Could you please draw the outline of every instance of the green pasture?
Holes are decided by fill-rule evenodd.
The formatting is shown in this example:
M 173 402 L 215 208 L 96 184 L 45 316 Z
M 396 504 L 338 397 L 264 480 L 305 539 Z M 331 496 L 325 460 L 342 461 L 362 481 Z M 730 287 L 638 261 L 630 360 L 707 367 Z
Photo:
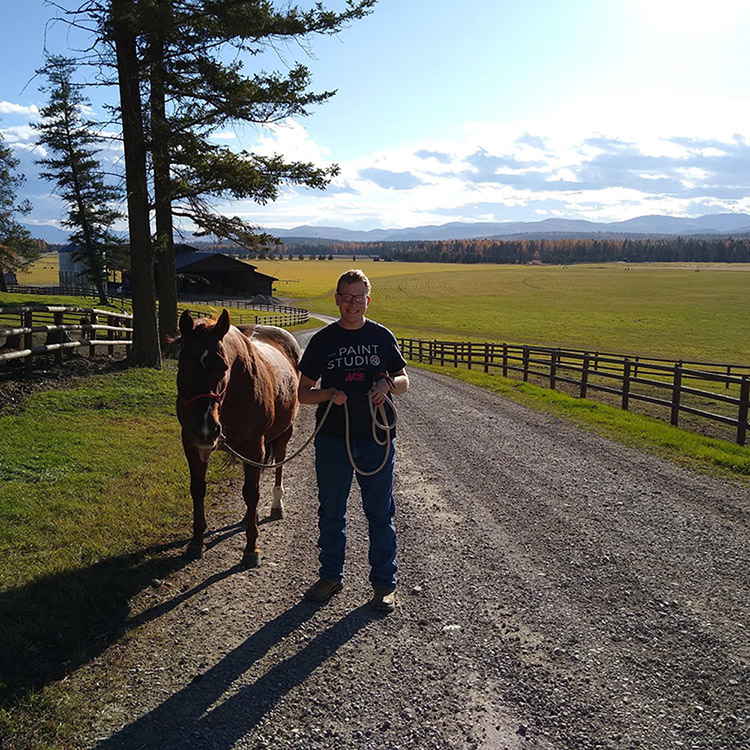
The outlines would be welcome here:
M 0 748 L 78 748 L 76 730 L 79 698 L 54 683 L 129 631 L 129 599 L 188 561 L 180 555 L 165 554 L 169 549 L 181 550 L 191 536 L 192 516 L 188 474 L 175 414 L 176 364 L 168 361 L 163 370 L 128 370 L 85 379 L 66 389 L 35 393 L 12 411 L 0 416 L 0 697 Z M 238 472 L 214 460 L 209 467 L 207 499 L 215 534 L 223 518 L 214 506 L 229 476 Z M 232 525 L 241 519 L 223 520 Z
M 57 251 L 43 254 L 32 264 L 27 269 L 17 272 L 18 283 L 24 285 L 45 285 L 56 286 L 59 282 L 59 264 Z
M 277 288 L 315 312 L 336 314 L 332 296 L 337 275 L 352 266 L 362 267 L 371 280 L 373 287 L 370 317 L 392 328 L 401 337 L 504 342 L 586 349 L 678 359 L 750 364 L 750 337 L 746 334 L 750 315 L 750 264 L 611 264 L 567 266 L 520 266 L 392 263 L 346 260 L 326 261 L 254 261 L 260 271 L 284 279 L 299 279 L 299 283 L 279 284 Z

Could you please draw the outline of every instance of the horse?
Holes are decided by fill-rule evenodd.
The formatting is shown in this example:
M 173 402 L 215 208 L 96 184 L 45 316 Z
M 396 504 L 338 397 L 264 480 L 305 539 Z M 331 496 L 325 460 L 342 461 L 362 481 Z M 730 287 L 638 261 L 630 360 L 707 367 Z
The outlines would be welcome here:
M 272 326 L 248 326 L 239 328 L 231 325 L 228 311 L 224 309 L 218 319 L 193 319 L 188 310 L 182 313 L 179 323 L 181 349 L 178 363 L 177 386 L 177 414 L 182 430 L 182 444 L 190 472 L 190 491 L 193 503 L 193 534 L 187 553 L 200 557 L 204 548 L 203 536 L 207 526 L 204 505 L 207 466 L 213 451 L 225 443 L 243 456 L 259 464 L 284 461 L 299 405 L 297 395 L 300 348 L 293 336 L 286 330 Z M 258 567 L 260 558 L 258 544 L 258 513 L 260 468 L 245 462 L 242 494 L 247 507 L 245 521 L 247 542 L 243 555 L 243 564 L 248 567 Z M 277 520 L 283 516 L 283 500 L 282 467 L 277 466 L 270 519 Z

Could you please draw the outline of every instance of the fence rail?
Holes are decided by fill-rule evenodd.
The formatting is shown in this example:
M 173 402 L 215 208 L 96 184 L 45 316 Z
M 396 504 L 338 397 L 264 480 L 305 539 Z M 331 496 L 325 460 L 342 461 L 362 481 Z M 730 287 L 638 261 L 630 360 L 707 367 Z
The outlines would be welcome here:
M 532 377 L 552 389 L 565 388 L 581 398 L 589 398 L 591 393 L 606 394 L 623 409 L 628 410 L 633 402 L 647 403 L 668 411 L 670 424 L 678 427 L 682 413 L 733 427 L 735 440 L 740 445 L 746 445 L 748 426 L 748 403 L 750 399 L 750 365 L 671 360 L 639 356 L 630 357 L 602 352 L 508 344 L 440 341 L 402 338 L 399 342 L 405 357 L 414 361 L 453 367 L 480 368 L 486 373 L 492 372 L 529 381 Z
M 87 346 L 90 356 L 99 348 L 106 346 L 108 354 L 113 354 L 116 347 L 124 347 L 126 355 L 132 343 L 132 315 L 76 306 L 54 305 L 0 306 L 0 339 L 6 339 L 0 348 L 0 364 L 19 359 L 24 359 L 25 374 L 30 375 L 33 370 L 34 359 L 39 356 L 53 354 L 57 365 L 62 365 L 64 351 Z
M 309 319 L 309 311 L 304 309 L 269 305 L 248 305 L 246 309 L 255 309 L 275 312 L 277 314 L 264 316 L 253 313 L 243 312 L 231 315 L 231 322 L 235 325 L 245 325 L 249 324 L 262 325 L 273 325 L 281 327 L 287 327 L 306 324 Z M 195 310 L 191 308 L 180 306 L 178 311 L 180 315 L 185 309 L 194 317 L 209 317 L 214 314 L 208 312 Z M 213 306 L 213 303 L 205 303 Z

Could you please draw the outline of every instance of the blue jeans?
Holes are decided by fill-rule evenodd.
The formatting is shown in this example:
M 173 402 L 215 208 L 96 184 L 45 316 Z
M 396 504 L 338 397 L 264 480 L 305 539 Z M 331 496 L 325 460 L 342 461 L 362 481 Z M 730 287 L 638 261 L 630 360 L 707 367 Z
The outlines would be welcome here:
M 319 507 L 319 545 L 320 577 L 339 582 L 343 579 L 347 531 L 346 526 L 347 505 L 354 471 L 348 457 L 344 438 L 319 435 L 315 438 Z M 393 479 L 395 447 L 391 440 L 389 457 L 384 467 L 374 476 L 356 475 L 361 492 L 363 507 L 368 522 L 369 536 L 369 562 L 371 570 L 369 579 L 373 586 L 393 589 L 396 585 L 396 533 L 393 521 L 395 506 L 393 495 Z M 373 471 L 382 462 L 386 446 L 380 446 L 373 439 L 351 438 L 351 449 L 355 462 L 362 471 Z

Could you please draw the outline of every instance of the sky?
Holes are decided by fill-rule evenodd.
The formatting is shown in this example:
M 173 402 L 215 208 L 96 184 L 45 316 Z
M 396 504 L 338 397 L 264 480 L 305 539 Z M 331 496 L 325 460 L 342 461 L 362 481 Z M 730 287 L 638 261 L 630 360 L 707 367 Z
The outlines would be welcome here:
M 340 174 L 324 192 L 288 186 L 273 204 L 222 203 L 221 210 L 264 228 L 291 228 L 302 225 L 338 226 L 353 229 L 400 228 L 460 221 L 536 221 L 548 218 L 618 221 L 649 214 L 681 216 L 750 211 L 750 1 L 738 0 L 461 0 L 379 0 L 373 13 L 333 36 L 312 38 L 248 60 L 247 71 L 283 69 L 299 61 L 310 67 L 313 91 L 337 90 L 337 95 L 305 117 L 266 128 L 238 125 L 215 134 L 216 142 L 228 147 L 340 167 Z M 0 132 L 19 160 L 28 180 L 22 191 L 35 208 L 26 223 L 58 224 L 66 211 L 48 183 L 38 180 L 34 159 L 44 155 L 31 127 L 46 99 L 33 72 L 43 64 L 44 50 L 69 55 L 87 46 L 85 38 L 51 19 L 59 12 L 43 0 L 1 0 L 0 48 L 5 51 L 0 82 Z M 103 116 L 105 102 L 115 102 L 115 89 L 91 88 L 91 115 Z M 122 168 L 114 138 L 100 156 L 107 167 Z M 344 0 L 328 0 L 327 6 L 341 10 Z M 70 8 L 80 3 L 59 0 Z

